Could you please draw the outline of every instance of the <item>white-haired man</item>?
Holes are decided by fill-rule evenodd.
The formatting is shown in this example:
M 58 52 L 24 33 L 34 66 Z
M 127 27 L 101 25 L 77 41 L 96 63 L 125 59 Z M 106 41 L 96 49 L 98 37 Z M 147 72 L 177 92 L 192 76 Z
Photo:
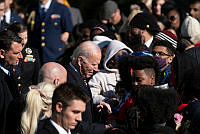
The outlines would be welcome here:
M 82 115 L 83 120 L 74 131 L 81 134 L 90 133 L 101 134 L 105 132 L 105 129 L 109 126 L 102 124 L 94 124 L 93 119 L 94 118 L 93 113 L 93 105 L 91 92 L 89 87 L 87 83 L 89 78 L 91 78 L 94 74 L 95 72 L 99 71 L 98 66 L 99 62 L 100 64 L 101 56 L 101 51 L 99 47 L 97 45 L 90 41 L 84 41 L 86 42 L 82 42 L 74 51 L 72 55 L 72 61 L 64 67 L 67 69 L 68 74 L 67 78 L 67 82 L 70 83 L 74 84 L 79 85 L 86 94 L 90 97 L 90 101 L 86 104 L 86 110 Z

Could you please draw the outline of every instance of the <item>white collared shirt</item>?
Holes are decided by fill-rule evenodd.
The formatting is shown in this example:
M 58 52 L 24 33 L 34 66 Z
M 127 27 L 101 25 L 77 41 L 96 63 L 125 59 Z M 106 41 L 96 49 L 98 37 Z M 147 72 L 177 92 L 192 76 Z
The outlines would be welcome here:
M 145 45 L 149 48 L 150 47 L 153 40 L 153 35 L 146 43 L 145 41 Z
M 4 70 L 2 71 L 4 72 L 8 75 L 10 75 L 9 69 L 8 71 L 6 68 L 4 68 L 0 63 L 0 69 Z
M 71 134 L 71 131 L 69 129 L 68 132 L 56 123 L 51 119 L 50 120 L 50 121 L 52 124 L 56 129 L 59 133 L 60 134 Z
M 49 0 L 45 5 L 40 4 L 40 8 L 45 8 L 45 12 L 48 10 L 52 1 L 53 0 Z
M 8 23 L 9 25 L 11 16 L 11 10 L 10 10 L 4 14 L 6 17 L 6 23 Z

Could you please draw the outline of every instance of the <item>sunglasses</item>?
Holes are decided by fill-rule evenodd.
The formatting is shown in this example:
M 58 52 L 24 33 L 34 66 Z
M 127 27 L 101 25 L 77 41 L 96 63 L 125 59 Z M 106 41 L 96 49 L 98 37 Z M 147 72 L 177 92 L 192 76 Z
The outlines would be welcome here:
M 171 55 L 161 52 L 157 51 L 159 52 L 155 51 L 152 51 L 152 53 L 155 57 L 155 55 L 160 56 L 171 56 Z

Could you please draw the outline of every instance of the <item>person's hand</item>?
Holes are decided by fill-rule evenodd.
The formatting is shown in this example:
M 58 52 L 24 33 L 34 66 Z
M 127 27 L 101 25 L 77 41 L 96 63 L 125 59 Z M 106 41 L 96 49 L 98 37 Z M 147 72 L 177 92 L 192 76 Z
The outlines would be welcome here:
M 111 128 L 112 128 L 112 124 L 107 124 L 109 125 L 105 125 L 105 129 L 107 130 Z
M 99 107 L 99 111 L 97 112 L 101 112 L 103 110 L 101 109 L 106 109 L 108 113 L 109 114 L 113 113 L 112 112 L 111 108 L 109 104 L 105 102 L 100 102 L 99 106 L 98 104 L 97 107 L 98 109 Z

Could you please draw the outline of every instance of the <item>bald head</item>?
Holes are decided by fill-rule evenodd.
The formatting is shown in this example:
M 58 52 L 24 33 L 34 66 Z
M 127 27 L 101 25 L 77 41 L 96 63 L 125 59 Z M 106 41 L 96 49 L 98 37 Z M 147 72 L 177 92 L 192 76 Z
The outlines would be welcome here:
M 74 50 L 74 51 L 72 55 L 72 63 L 80 73 L 83 78 L 86 79 L 91 77 L 94 73 L 94 72 L 98 71 L 98 64 L 100 63 L 101 57 L 101 51 L 99 47 L 97 45 L 90 41 L 86 41 L 82 43 Z
M 57 86 L 67 81 L 67 72 L 65 68 L 61 65 L 55 62 L 49 62 L 45 64 L 41 67 L 39 74 L 39 82 L 49 82 L 55 84 Z

